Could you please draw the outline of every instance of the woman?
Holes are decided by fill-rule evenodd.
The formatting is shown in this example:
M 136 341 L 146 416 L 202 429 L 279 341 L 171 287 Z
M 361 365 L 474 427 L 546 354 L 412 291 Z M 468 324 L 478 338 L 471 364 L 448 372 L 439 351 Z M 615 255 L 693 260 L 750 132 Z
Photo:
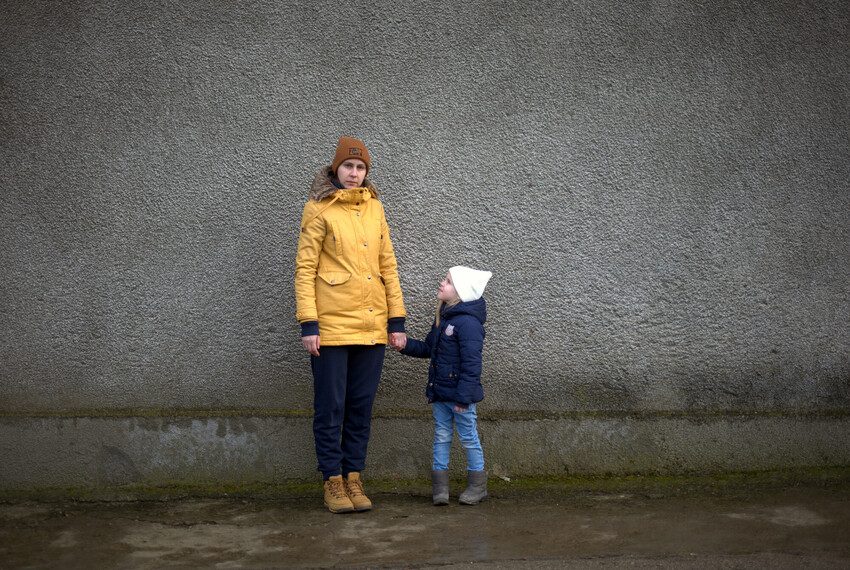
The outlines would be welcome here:
M 355 138 L 341 137 L 332 164 L 322 169 L 313 181 L 303 213 L 295 273 L 296 316 L 301 326 L 302 343 L 310 354 L 314 383 L 314 435 L 318 466 L 324 478 L 324 504 L 333 513 L 370 510 L 373 505 L 364 492 L 360 473 L 364 469 L 371 422 L 371 410 L 379 382 L 387 341 L 395 348 L 407 344 L 404 329 L 405 311 L 395 257 L 383 208 L 376 188 L 367 177 L 371 166 L 370 155 L 363 142 Z

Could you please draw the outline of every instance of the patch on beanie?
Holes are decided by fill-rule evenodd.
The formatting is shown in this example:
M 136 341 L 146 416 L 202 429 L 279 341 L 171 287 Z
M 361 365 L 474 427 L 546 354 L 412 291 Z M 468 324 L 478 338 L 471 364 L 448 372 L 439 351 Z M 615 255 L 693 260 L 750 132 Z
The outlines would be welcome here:
M 362 151 L 360 148 L 354 147 L 349 147 L 349 156 L 363 157 L 362 156 Z

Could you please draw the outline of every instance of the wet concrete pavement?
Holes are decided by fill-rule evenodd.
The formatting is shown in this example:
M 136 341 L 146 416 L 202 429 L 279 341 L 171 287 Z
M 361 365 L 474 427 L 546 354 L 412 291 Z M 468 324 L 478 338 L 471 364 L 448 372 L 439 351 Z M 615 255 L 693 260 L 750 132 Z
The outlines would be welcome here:
M 424 492 L 374 492 L 375 509 L 367 513 L 333 515 L 323 510 L 319 496 L 274 499 L 190 499 L 137 502 L 21 502 L 0 504 L 0 568 L 197 568 L 356 567 L 537 568 L 850 568 L 850 485 L 834 487 L 817 486 L 734 492 L 660 495 L 637 492 L 594 492 L 566 493 L 551 490 L 517 493 L 502 490 L 479 506 L 467 507 L 456 504 L 433 508 Z

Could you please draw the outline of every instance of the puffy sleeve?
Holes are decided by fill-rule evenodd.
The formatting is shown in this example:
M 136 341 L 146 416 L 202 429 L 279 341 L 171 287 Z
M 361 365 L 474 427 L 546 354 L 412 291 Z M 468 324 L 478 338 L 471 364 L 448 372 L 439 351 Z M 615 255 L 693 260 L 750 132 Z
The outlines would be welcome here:
M 400 353 L 409 356 L 421 358 L 430 358 L 436 335 L 438 334 L 439 330 L 436 326 L 432 326 L 431 330 L 424 341 L 408 338 L 405 348 Z
M 303 210 L 296 260 L 295 275 L 296 319 L 301 323 L 318 320 L 316 305 L 315 290 L 318 262 L 326 232 L 325 222 L 322 216 L 316 216 L 318 203 L 309 199 Z

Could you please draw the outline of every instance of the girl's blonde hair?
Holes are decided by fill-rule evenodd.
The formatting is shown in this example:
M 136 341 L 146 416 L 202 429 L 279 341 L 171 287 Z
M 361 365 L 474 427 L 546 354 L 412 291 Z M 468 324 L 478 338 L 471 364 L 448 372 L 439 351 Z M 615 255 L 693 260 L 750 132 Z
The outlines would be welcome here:
M 444 305 L 448 307 L 454 306 L 460 302 L 460 299 L 457 295 L 453 300 L 447 302 L 440 300 L 437 305 L 436 311 L 435 326 L 439 327 L 440 323 L 440 316 Z

